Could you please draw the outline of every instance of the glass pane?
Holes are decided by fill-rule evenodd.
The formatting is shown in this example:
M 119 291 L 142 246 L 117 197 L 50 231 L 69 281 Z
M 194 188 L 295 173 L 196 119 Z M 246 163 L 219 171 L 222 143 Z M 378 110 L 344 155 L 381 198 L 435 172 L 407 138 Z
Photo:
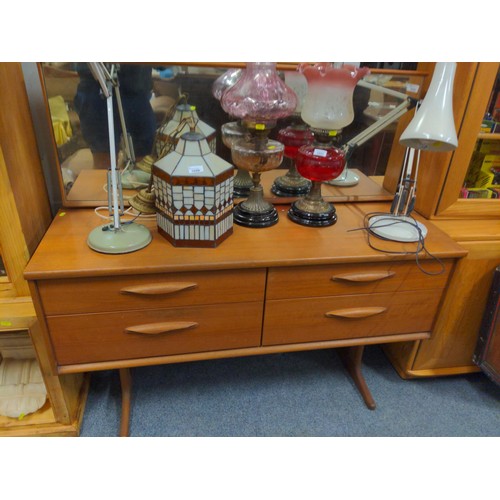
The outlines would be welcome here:
M 464 183 L 464 185 L 460 193 L 460 198 L 473 199 L 500 199 L 500 71 L 497 76 L 496 82 L 491 93 L 488 105 L 478 134 L 478 138 Z
M 1 256 L 0 254 L 0 277 L 4 277 L 7 276 L 6 270 Z

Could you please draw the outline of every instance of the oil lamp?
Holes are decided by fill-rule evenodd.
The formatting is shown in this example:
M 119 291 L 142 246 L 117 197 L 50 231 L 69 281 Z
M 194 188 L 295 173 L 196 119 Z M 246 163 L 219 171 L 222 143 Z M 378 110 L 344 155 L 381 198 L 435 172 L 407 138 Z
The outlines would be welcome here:
M 293 197 L 303 195 L 309 192 L 311 185 L 311 181 L 301 176 L 296 169 L 295 159 L 298 151 L 301 146 L 312 143 L 313 139 L 313 135 L 309 128 L 301 118 L 302 105 L 307 91 L 307 81 L 302 73 L 295 71 L 286 71 L 284 75 L 285 83 L 293 89 L 296 94 L 298 99 L 298 103 L 292 117 L 292 123 L 288 126 L 278 132 L 278 140 L 285 145 L 284 156 L 290 160 L 290 166 L 286 174 L 276 178 L 271 188 L 271 192 L 280 197 Z
M 241 77 L 244 70 L 240 69 L 229 69 L 215 80 L 212 86 L 212 94 L 222 104 L 221 100 L 224 93 L 236 83 Z M 221 129 L 221 133 L 223 144 L 231 150 L 233 143 L 239 139 L 243 139 L 246 133 L 246 129 L 242 126 L 240 121 L 232 121 L 222 125 Z M 244 198 L 248 197 L 251 188 L 253 184 L 249 172 L 240 168 L 236 168 L 237 172 L 233 180 L 234 198 Z
M 228 114 L 241 120 L 241 124 L 246 131 L 245 137 L 235 141 L 231 148 L 232 160 L 236 166 L 252 173 L 252 184 L 248 198 L 234 207 L 234 222 L 245 227 L 268 227 L 278 222 L 277 210 L 272 204 L 264 200 L 262 187 L 260 180 L 262 172 L 277 168 L 283 160 L 284 144 L 268 138 L 269 133 L 276 124 L 277 120 L 291 115 L 297 106 L 297 95 L 279 77 L 276 70 L 276 63 L 256 62 L 247 64 L 245 72 L 237 82 L 222 95 L 221 105 Z
M 313 182 L 309 193 L 292 204 L 288 214 L 289 218 L 296 223 L 309 226 L 331 226 L 337 221 L 335 207 L 324 200 L 321 194 L 321 183 L 334 179 L 342 173 L 346 162 L 344 152 L 335 146 L 335 138 L 345 126 L 349 125 L 354 120 L 353 91 L 358 81 L 369 72 L 369 68 L 359 68 L 349 65 L 339 67 L 330 63 L 318 63 L 313 65 L 303 64 L 299 66 L 299 70 L 305 76 L 308 86 L 301 113 L 302 120 L 310 126 L 314 137 L 313 143 L 299 148 L 295 161 L 299 174 Z

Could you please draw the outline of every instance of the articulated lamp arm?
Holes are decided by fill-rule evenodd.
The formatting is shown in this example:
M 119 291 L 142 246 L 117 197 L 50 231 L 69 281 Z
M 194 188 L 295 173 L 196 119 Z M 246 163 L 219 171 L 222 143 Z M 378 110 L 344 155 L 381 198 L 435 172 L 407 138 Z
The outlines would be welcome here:
M 355 149 L 366 142 L 389 125 L 398 119 L 411 109 L 416 106 L 419 101 L 403 93 L 361 80 L 356 85 L 371 90 L 377 90 L 384 94 L 399 98 L 403 101 L 395 108 L 371 125 L 343 145 L 342 148 L 348 162 Z

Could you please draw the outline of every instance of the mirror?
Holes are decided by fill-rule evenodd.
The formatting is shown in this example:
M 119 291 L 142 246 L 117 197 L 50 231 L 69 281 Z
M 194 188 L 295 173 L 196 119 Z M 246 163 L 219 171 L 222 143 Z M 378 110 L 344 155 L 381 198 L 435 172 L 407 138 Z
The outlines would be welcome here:
M 94 206 L 107 205 L 107 189 L 106 172 L 109 162 L 106 152 L 109 148 L 105 102 L 98 94 L 99 88 L 86 63 L 47 63 L 38 64 L 54 148 L 57 152 L 58 174 L 63 206 Z M 220 129 L 223 124 L 234 120 L 225 113 L 211 91 L 213 82 L 230 67 L 237 65 L 244 68 L 244 63 L 203 63 L 166 63 L 150 64 L 120 64 L 120 91 L 122 99 L 125 127 L 131 140 L 132 150 L 136 163 L 154 150 L 158 151 L 158 130 L 167 124 L 179 103 L 187 103 L 195 108 L 200 121 L 215 129 L 215 152 L 231 163 L 231 153 L 222 141 Z M 395 135 L 396 121 L 355 150 L 349 162 L 349 168 L 359 174 L 360 180 L 357 185 L 345 187 L 325 185 L 323 197 L 336 202 L 386 200 L 392 199 L 392 194 L 383 189 L 382 182 Z M 383 116 L 402 101 L 378 91 L 357 87 L 354 96 L 355 117 L 353 123 L 343 130 L 341 140 L 343 144 Z M 366 78 L 369 82 L 419 98 L 426 74 L 408 70 L 382 69 L 376 66 Z M 275 177 L 285 174 L 290 165 L 286 157 L 279 169 L 264 173 L 262 179 L 266 197 L 274 203 L 290 203 L 294 198 L 279 198 L 269 191 Z M 148 175 L 139 173 L 125 184 L 123 193 L 125 201 L 147 185 Z M 119 166 L 127 165 L 126 142 L 122 140 L 118 161 Z M 117 138 L 121 135 L 119 113 L 115 108 L 115 126 Z M 277 64 L 280 71 L 295 69 L 296 64 Z M 270 134 L 276 136 L 278 130 L 286 125 L 285 120 Z M 368 63 L 373 67 L 380 63 Z

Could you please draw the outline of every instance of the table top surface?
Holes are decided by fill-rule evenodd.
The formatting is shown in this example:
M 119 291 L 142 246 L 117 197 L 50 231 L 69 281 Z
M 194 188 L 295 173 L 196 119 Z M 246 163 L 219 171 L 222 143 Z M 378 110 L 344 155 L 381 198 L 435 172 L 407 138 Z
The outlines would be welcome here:
M 338 203 L 345 202 L 390 201 L 394 196 L 387 191 L 373 178 L 367 176 L 357 169 L 350 170 L 358 175 L 360 181 L 357 185 L 344 188 L 327 184 L 322 184 L 322 194 L 325 200 Z M 108 196 L 107 191 L 107 170 L 91 169 L 81 170 L 79 175 L 67 196 L 67 200 L 72 203 L 84 202 L 97 203 L 107 205 Z M 271 188 L 276 178 L 286 174 L 287 170 L 277 169 L 262 173 L 261 181 L 266 199 L 273 204 L 281 204 L 288 205 L 298 198 L 281 198 L 271 193 Z M 137 190 L 123 189 L 123 195 L 125 202 L 131 197 L 137 194 Z
M 292 222 L 287 216 L 288 206 L 278 206 L 279 221 L 276 225 L 266 228 L 250 228 L 234 225 L 234 233 L 216 248 L 176 248 L 158 233 L 155 220 L 137 221 L 151 229 L 152 241 L 147 247 L 133 253 L 114 255 L 98 253 L 87 246 L 87 237 L 91 231 L 105 222 L 90 208 L 80 208 L 61 210 L 56 216 L 26 268 L 24 276 L 28 280 L 127 275 L 171 272 L 272 267 L 403 260 L 415 260 L 416 243 L 387 242 L 367 234 L 363 227 L 366 214 L 377 212 L 387 213 L 390 205 L 386 203 L 335 204 L 338 219 L 335 225 L 321 228 L 301 226 Z M 428 230 L 424 246 L 433 255 L 440 258 L 463 257 L 468 253 L 441 230 L 416 214 L 416 219 L 424 223 Z M 385 251 L 377 251 L 369 245 L 369 241 L 378 248 Z M 420 259 L 428 259 L 429 255 L 421 253 Z

